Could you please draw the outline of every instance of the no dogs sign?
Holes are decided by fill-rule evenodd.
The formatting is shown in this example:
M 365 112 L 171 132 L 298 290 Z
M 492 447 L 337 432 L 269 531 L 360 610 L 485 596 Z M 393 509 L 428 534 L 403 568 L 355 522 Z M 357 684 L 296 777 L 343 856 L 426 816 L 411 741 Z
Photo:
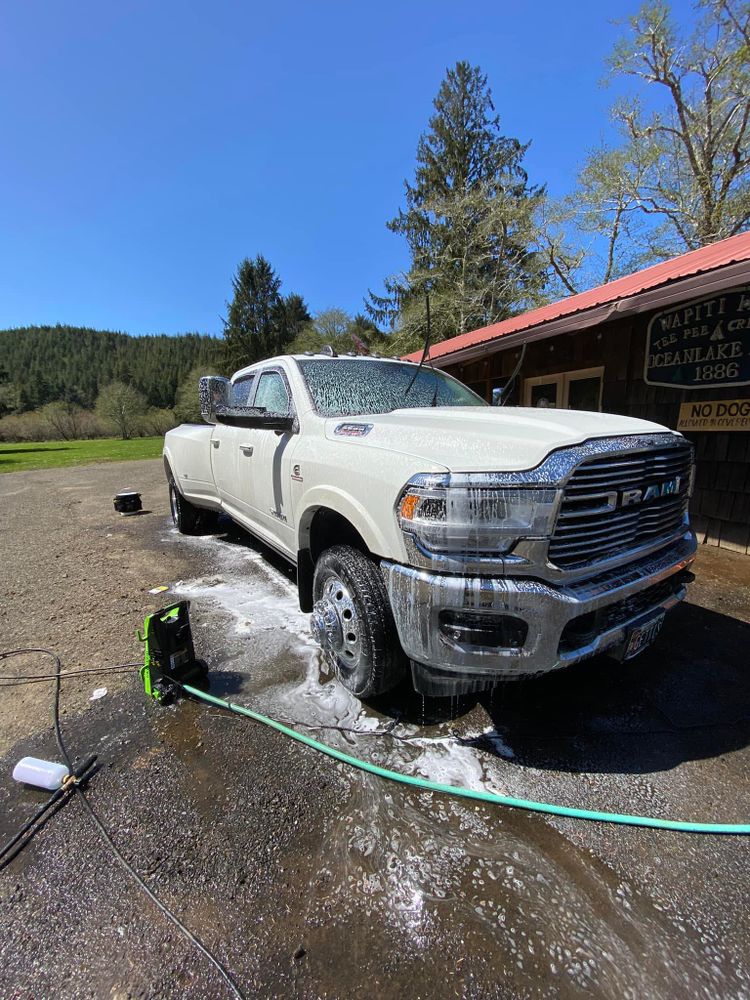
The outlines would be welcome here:
M 691 431 L 750 431 L 750 398 L 742 400 L 731 400 L 690 402 L 681 404 L 677 429 Z

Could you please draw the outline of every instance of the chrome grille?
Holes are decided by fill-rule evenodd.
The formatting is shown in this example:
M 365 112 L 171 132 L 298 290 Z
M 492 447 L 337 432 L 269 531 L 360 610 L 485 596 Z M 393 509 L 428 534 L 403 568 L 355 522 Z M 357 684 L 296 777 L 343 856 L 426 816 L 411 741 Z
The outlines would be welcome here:
M 572 474 L 566 486 L 554 534 L 549 547 L 549 560 L 561 568 L 572 568 L 598 562 L 661 539 L 667 540 L 679 531 L 687 508 L 692 459 L 692 447 L 686 443 L 677 446 L 595 458 L 582 463 Z M 678 478 L 680 490 L 627 505 L 628 491 L 646 490 L 649 486 L 661 488 Z

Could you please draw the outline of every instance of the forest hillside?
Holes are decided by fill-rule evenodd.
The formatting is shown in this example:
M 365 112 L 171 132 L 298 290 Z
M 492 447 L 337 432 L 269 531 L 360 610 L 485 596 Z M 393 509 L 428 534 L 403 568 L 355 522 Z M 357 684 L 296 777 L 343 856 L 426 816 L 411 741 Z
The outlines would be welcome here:
M 206 335 L 190 333 L 179 335 L 132 336 L 122 333 L 58 325 L 53 327 L 35 326 L 0 331 L 0 414 L 21 413 L 58 401 L 76 404 L 88 409 L 93 407 L 102 388 L 115 381 L 129 384 L 143 395 L 150 406 L 158 408 L 173 408 L 178 386 L 192 370 L 201 365 L 216 365 L 223 341 Z

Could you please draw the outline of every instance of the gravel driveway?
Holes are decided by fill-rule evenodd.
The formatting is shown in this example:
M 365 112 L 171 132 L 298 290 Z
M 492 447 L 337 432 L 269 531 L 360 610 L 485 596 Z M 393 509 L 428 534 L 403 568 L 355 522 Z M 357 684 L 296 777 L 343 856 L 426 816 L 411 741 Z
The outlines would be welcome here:
M 353 772 L 250 722 L 189 702 L 163 709 L 145 700 L 134 671 L 65 680 L 62 699 L 64 732 L 75 754 L 98 753 L 103 764 L 88 793 L 117 843 L 152 888 L 225 963 L 247 996 L 280 997 L 658 997 L 750 997 L 747 838 L 691 836 L 554 819 L 414 792 Z M 134 661 L 142 655 L 133 633 L 145 615 L 176 595 L 190 597 L 195 644 L 211 666 L 214 691 L 301 726 L 354 754 L 432 778 L 573 805 L 678 818 L 741 822 L 750 820 L 750 676 L 750 559 L 703 548 L 690 598 L 668 621 L 656 645 L 627 667 L 601 659 L 547 679 L 502 688 L 492 697 L 441 704 L 401 691 L 364 706 L 327 677 L 295 601 L 292 573 L 236 529 L 192 540 L 171 530 L 160 461 L 11 474 L 0 477 L 0 650 L 42 645 L 58 651 L 68 669 Z M 117 868 L 80 806 L 72 800 L 0 875 L 0 997 L 216 997 L 229 995 L 219 976 Z M 7 839 L 45 796 L 13 784 L 9 772 L 22 754 L 56 758 L 50 715 L 51 684 L 0 688 L 0 841 Z M 126 486 L 142 491 L 146 513 L 124 518 L 112 511 L 112 496 Z M 48 660 L 33 655 L 0 662 L 2 673 L 48 672 Z M 147 593 L 158 584 L 170 585 L 166 596 Z M 89 699 L 103 685 L 106 697 Z

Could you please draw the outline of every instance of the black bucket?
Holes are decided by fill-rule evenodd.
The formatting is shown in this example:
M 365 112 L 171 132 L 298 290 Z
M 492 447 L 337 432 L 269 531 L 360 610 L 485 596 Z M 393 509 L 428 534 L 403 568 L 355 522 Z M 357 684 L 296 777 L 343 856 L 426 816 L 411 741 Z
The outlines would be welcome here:
M 140 512 L 142 508 L 141 494 L 131 490 L 122 490 L 114 498 L 114 506 L 115 510 L 122 514 L 132 514 Z

